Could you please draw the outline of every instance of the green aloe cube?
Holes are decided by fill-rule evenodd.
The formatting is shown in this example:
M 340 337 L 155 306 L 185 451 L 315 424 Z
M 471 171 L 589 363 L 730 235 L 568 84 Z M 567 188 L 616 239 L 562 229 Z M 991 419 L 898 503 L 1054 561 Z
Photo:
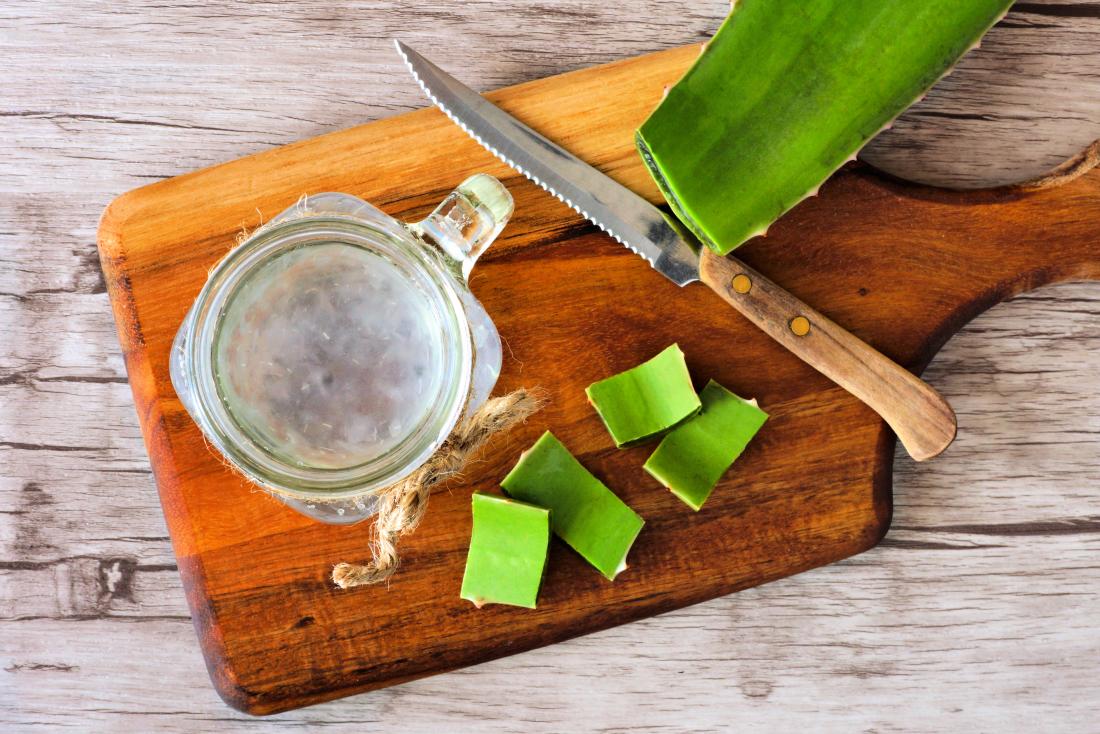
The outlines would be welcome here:
M 721 477 L 739 456 L 769 416 L 752 402 L 744 400 L 712 380 L 701 393 L 702 409 L 699 415 L 668 433 L 645 463 L 643 468 L 696 511 L 700 509 Z
M 501 483 L 504 489 L 511 497 L 550 509 L 551 529 L 606 577 L 612 579 L 626 568 L 626 557 L 645 521 L 577 461 L 564 445 L 548 430 L 532 447 L 522 454 L 518 463 Z
M 586 394 L 605 424 L 617 446 L 621 447 L 636 444 L 663 433 L 698 412 L 701 405 L 692 385 L 683 353 L 677 344 L 673 344 L 649 360 L 628 370 L 590 385 L 586 390 Z
M 535 608 L 548 550 L 550 521 L 547 509 L 504 497 L 477 492 L 472 497 L 473 527 L 460 597 L 470 601 L 478 607 L 493 603 Z

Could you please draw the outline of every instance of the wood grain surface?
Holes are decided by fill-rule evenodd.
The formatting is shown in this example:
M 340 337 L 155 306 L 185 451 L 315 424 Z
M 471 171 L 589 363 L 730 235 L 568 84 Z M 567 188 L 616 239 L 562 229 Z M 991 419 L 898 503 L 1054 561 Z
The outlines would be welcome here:
M 284 729 L 431 731 L 443 727 L 509 731 L 727 730 L 731 725 L 787 730 L 1004 730 L 1087 731 L 1095 729 L 1098 567 L 1096 357 L 1100 304 L 1095 285 L 1063 285 L 1021 297 L 982 316 L 948 344 L 925 375 L 950 398 L 960 416 L 961 436 L 945 456 L 926 467 L 896 460 L 894 528 L 882 546 L 853 560 L 689 609 L 487 665 L 265 720 L 242 720 L 215 698 L 198 655 L 140 438 L 93 246 L 97 216 L 111 197 L 138 184 L 422 104 L 390 58 L 386 37 L 397 32 L 484 89 L 695 40 L 709 33 L 726 9 L 724 2 L 687 4 L 671 19 L 660 4 L 510 3 L 362 5 L 307 2 L 286 6 L 228 3 L 215 12 L 189 3 L 126 4 L 21 2 L 0 9 L 0 41 L 11 68 L 0 96 L 9 154 L 0 172 L 0 259 L 0 443 L 4 466 L 0 497 L 0 724 L 6 731 Z M 1027 145 L 1027 155 L 1065 145 L 1037 99 L 1094 100 L 1095 76 L 1068 71 L 1069 89 L 1010 74 L 1027 93 L 984 121 Z M 1027 24 L 1093 23 L 1091 3 L 1029 3 Z M 1038 43 L 1028 49 L 1029 66 L 1095 60 L 1095 48 Z M 945 158 L 980 176 L 986 167 L 965 161 L 974 141 L 964 139 Z M 1073 115 L 1085 137 L 1095 137 L 1096 116 Z M 473 34 L 485 51 L 467 59 Z

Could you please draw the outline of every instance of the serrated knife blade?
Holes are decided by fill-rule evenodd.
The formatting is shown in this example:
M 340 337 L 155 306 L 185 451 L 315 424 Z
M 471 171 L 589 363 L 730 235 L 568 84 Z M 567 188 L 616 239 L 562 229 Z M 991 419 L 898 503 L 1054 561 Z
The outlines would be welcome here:
M 404 44 L 395 40 L 395 45 L 410 71 L 425 93 L 440 110 L 481 145 L 510 166 L 559 199 L 621 243 L 645 259 L 657 270 L 679 286 L 699 280 L 699 250 L 667 215 L 644 199 L 509 115 Z

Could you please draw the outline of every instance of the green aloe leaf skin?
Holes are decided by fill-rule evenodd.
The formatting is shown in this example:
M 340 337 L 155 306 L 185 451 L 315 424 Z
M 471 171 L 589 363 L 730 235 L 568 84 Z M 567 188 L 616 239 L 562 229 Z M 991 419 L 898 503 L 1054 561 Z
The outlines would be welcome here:
M 547 556 L 550 532 L 550 514 L 547 509 L 504 497 L 475 492 L 472 497 L 473 528 L 460 595 L 480 608 L 485 604 L 496 603 L 535 609 Z
M 631 369 L 590 385 L 586 390 L 587 397 L 597 411 L 618 447 L 630 446 L 658 436 L 698 412 L 701 404 L 692 384 L 683 353 L 677 344 L 673 344 L 649 360 Z
M 768 418 L 767 414 L 751 402 L 744 400 L 712 380 L 700 394 L 703 406 L 699 415 L 669 432 L 646 462 L 643 468 L 689 506 L 698 511 L 710 495 L 718 481 L 740 455 Z
M 547 430 L 532 447 L 522 454 L 519 461 L 502 482 L 502 488 L 513 498 L 550 509 L 551 530 L 606 577 L 613 580 L 626 567 L 626 557 L 644 523 L 642 519 L 584 467 L 553 434 Z
M 771 223 L 807 196 L 946 73 L 1010 7 L 1011 0 L 739 0 L 702 55 L 636 132 L 636 144 L 647 166 L 675 213 L 703 242 L 722 255 L 767 230 Z

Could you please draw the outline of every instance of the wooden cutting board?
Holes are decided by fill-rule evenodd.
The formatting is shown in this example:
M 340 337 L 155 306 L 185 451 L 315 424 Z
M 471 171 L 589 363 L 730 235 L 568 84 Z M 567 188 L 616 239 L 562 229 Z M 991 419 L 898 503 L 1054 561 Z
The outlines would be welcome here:
M 280 711 L 496 658 L 723 595 L 859 553 L 875 545 L 890 527 L 893 436 L 875 414 L 767 338 L 702 285 L 678 289 L 560 203 L 492 158 L 435 110 L 428 109 L 309 140 L 138 189 L 113 201 L 100 223 L 99 246 L 135 400 L 198 636 L 215 686 L 229 705 L 256 714 Z M 403 566 L 387 586 L 340 591 L 328 579 L 333 563 L 368 558 L 369 526 L 335 527 L 313 523 L 247 485 L 214 458 L 170 387 L 168 361 L 171 340 L 212 265 L 232 247 L 238 234 L 277 214 L 303 195 L 332 190 L 360 195 L 398 218 L 418 220 L 464 177 L 480 170 L 499 176 L 516 196 L 516 217 L 473 272 L 472 287 L 496 322 L 506 347 L 498 393 L 522 386 L 545 388 L 551 403 L 525 425 L 495 438 L 461 481 L 434 494 L 425 523 L 401 544 Z M 1100 278 L 1100 170 L 1043 192 L 947 192 L 891 181 L 863 167 L 843 171 L 762 237 L 737 250 L 740 257 L 897 361 L 919 372 L 943 343 L 973 316 L 1006 297 L 1055 280 Z M 548 427 L 647 521 L 623 574 L 612 584 L 555 540 L 537 611 L 495 606 L 478 610 L 458 597 L 470 528 L 469 493 L 494 490 L 521 451 Z M 744 396 L 756 396 L 773 417 L 699 513 L 693 513 L 640 469 L 651 447 L 617 450 L 584 397 L 584 386 L 647 358 L 672 342 L 680 342 L 698 386 L 712 377 Z M 632 146 L 632 131 L 699 51 L 691 46 L 500 90 L 488 96 L 523 120 L 655 202 L 659 198 Z

